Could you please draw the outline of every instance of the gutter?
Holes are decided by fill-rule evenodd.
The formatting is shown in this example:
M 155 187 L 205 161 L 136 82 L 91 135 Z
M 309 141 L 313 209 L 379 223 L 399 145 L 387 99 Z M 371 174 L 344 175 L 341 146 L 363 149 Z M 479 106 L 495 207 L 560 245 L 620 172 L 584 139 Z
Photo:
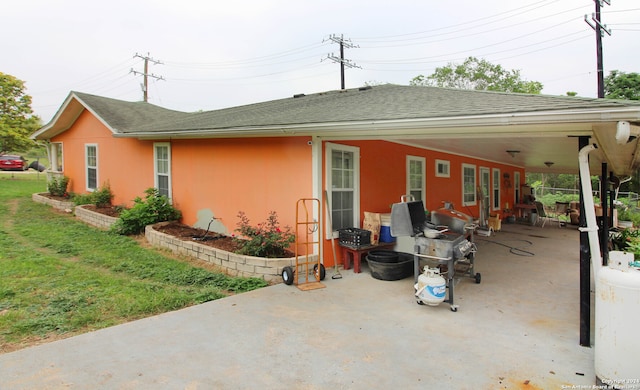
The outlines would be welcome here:
M 544 111 L 533 113 L 519 113 L 428 118 L 350 121 L 346 122 L 319 122 L 313 123 L 217 128 L 201 128 L 159 131 L 140 131 L 124 133 L 114 133 L 115 137 L 147 139 L 176 138 L 237 137 L 262 136 L 298 136 L 317 135 L 320 131 L 323 136 L 334 135 L 341 137 L 386 135 L 403 136 L 425 135 L 425 129 L 445 129 L 460 128 L 459 135 L 478 134 L 478 128 L 492 127 L 494 132 L 502 134 L 510 132 L 509 126 L 545 126 L 539 131 L 553 133 L 564 133 L 567 129 L 562 129 L 562 125 L 571 123 L 589 125 L 583 129 L 571 129 L 572 133 L 579 131 L 591 135 L 593 123 L 636 120 L 640 120 L 640 112 L 637 107 L 608 110 L 564 111 Z M 377 135 L 376 131 L 385 132 Z M 393 130 L 394 134 L 388 134 L 388 132 Z M 453 135 L 449 131 L 448 136 Z

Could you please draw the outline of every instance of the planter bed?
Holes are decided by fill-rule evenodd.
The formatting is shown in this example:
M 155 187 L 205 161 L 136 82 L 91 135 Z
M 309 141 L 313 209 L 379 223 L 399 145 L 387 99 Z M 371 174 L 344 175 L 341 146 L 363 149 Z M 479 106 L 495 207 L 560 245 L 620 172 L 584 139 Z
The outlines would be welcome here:
M 32 200 L 35 202 L 49 205 L 59 210 L 67 212 L 71 212 L 75 209 L 75 204 L 68 200 L 60 200 L 49 197 L 49 193 L 33 193 L 32 196 Z
M 191 241 L 163 233 L 154 228 L 170 222 L 161 222 L 161 223 L 147 226 L 145 230 L 145 236 L 148 242 L 154 246 L 167 249 L 176 254 L 190 256 L 202 260 L 220 267 L 223 271 L 233 276 L 254 277 L 261 278 L 270 283 L 278 283 L 282 282 L 281 272 L 284 267 L 289 266 L 295 266 L 295 257 L 287 258 L 270 258 L 247 256 L 225 251 L 220 249 L 205 245 L 192 240 Z
M 88 205 L 82 205 L 75 207 L 75 216 L 82 221 L 90 225 L 97 227 L 101 229 L 108 230 L 118 219 L 117 217 L 113 217 L 96 211 L 90 210 Z

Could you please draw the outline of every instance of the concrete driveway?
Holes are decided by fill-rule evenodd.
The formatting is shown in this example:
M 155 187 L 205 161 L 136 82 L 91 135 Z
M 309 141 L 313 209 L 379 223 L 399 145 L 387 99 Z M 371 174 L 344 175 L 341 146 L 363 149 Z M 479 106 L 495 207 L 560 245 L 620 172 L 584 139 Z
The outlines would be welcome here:
M 366 265 L 360 274 L 342 270 L 342 279 L 331 280 L 333 269 L 328 270 L 323 289 L 304 291 L 282 284 L 35 347 L 0 355 L 1 389 L 312 389 L 433 388 L 460 389 L 559 389 L 565 386 L 594 384 L 593 349 L 579 346 L 579 282 L 578 233 L 575 227 L 503 225 L 503 231 L 491 237 L 479 237 L 476 271 L 482 273 L 482 284 L 477 284 L 470 278 L 461 278 L 455 289 L 458 312 L 451 312 L 447 304 L 431 307 L 417 305 L 413 295 L 413 278 L 390 282 L 372 278 Z M 533 255 L 515 251 L 510 248 L 519 248 Z

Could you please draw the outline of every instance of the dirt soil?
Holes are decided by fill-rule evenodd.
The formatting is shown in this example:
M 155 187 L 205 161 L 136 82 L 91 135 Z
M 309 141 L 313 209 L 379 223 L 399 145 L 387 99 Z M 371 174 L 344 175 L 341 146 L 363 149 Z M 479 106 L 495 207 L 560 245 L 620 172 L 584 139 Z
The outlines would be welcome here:
M 117 218 L 119 217 L 122 210 L 122 208 L 120 207 L 115 206 L 99 207 L 94 206 L 96 205 L 89 204 L 87 205 L 82 205 L 85 209 L 89 210 L 109 216 Z
M 202 244 L 230 252 L 234 252 L 239 250 L 239 246 L 231 237 L 212 232 L 208 232 L 203 229 L 195 228 L 176 222 L 172 222 L 166 225 L 154 227 L 155 229 L 163 233 L 171 235 L 185 241 L 193 241 Z

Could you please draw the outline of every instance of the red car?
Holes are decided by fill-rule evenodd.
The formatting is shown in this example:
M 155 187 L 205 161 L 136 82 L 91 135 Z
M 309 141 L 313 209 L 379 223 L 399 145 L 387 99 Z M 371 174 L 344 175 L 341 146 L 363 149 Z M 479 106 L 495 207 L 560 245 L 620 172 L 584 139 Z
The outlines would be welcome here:
M 24 171 L 28 169 L 27 161 L 22 156 L 14 155 L 0 155 L 0 170 L 15 170 Z

